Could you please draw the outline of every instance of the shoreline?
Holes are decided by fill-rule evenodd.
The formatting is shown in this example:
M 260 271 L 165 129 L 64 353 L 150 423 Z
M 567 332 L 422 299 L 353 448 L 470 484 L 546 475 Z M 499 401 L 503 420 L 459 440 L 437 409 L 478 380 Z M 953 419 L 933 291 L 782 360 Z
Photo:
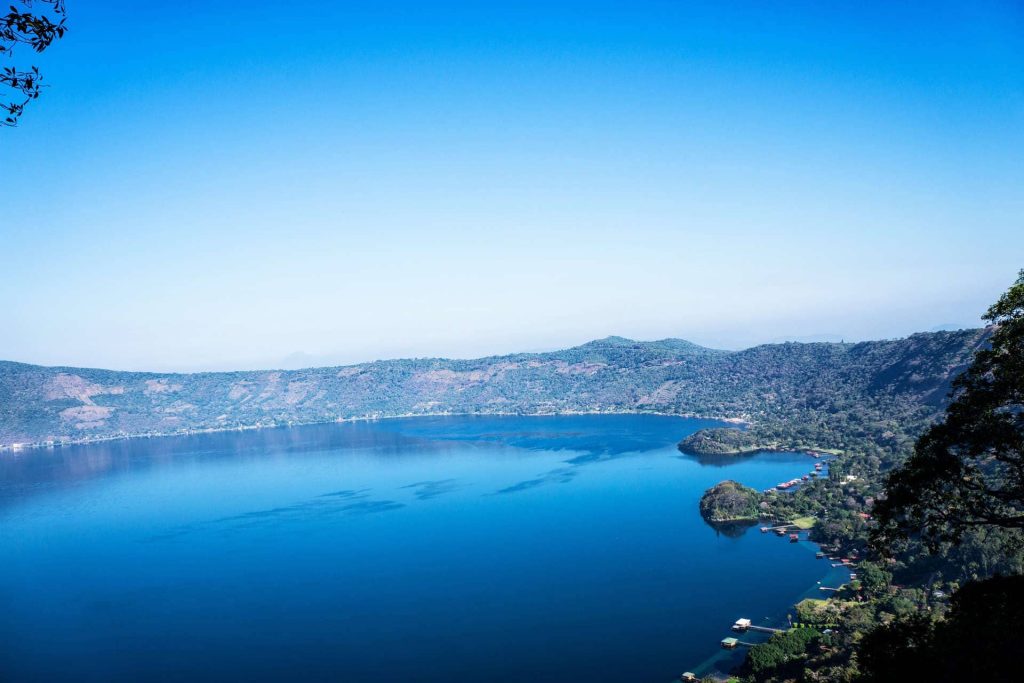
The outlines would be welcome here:
M 733 672 L 746 661 L 750 648 L 743 654 L 739 664 L 734 664 L 738 655 L 734 650 L 720 650 L 716 651 L 698 664 L 687 669 L 702 678 L 710 677 L 723 683 L 735 677 Z M 825 551 L 822 543 L 810 539 L 812 525 L 806 528 L 797 522 L 800 518 L 792 519 L 786 522 L 777 522 L 761 516 L 731 518 L 727 520 L 712 520 L 701 515 L 707 525 L 715 529 L 717 525 L 744 525 L 744 535 L 760 523 L 770 522 L 774 525 L 783 524 L 797 527 L 796 533 L 807 532 L 807 538 L 805 542 L 815 548 L 816 555 Z M 839 585 L 846 585 L 850 579 L 850 575 L 855 569 L 854 565 L 843 565 L 838 567 L 830 562 L 830 567 L 822 574 L 822 579 L 799 594 L 796 601 L 789 604 L 786 611 L 793 609 L 801 600 L 811 597 L 819 597 L 815 590 L 830 576 L 844 573 L 844 579 Z M 759 448 L 742 454 L 749 456 L 765 453 L 784 452 L 806 452 L 810 454 L 828 454 L 833 460 L 842 454 L 832 449 L 823 449 L 816 447 L 804 447 L 797 449 Z M 726 662 L 732 665 L 729 671 L 722 671 L 718 665 Z M 679 451 L 697 458 L 702 457 L 680 447 Z M 737 454 L 716 454 L 728 457 L 741 457 Z M 793 626 L 782 627 L 784 631 L 792 630 Z M 781 619 L 776 618 L 775 623 L 781 624 Z
M 724 650 L 719 647 L 711 654 L 697 664 L 685 669 L 697 674 L 699 678 L 710 677 L 722 683 L 733 678 L 734 667 L 730 667 L 730 671 L 724 671 L 718 666 L 740 659 L 740 664 L 733 666 L 739 666 L 746 658 L 749 647 L 741 656 L 738 650 Z M 806 598 L 816 598 L 820 595 L 815 591 L 821 584 L 827 581 L 832 577 L 838 580 L 845 575 L 847 582 L 851 568 L 843 568 L 827 567 L 822 574 L 822 579 L 797 595 L 793 601 L 785 609 L 765 618 L 776 627 L 783 627 L 785 631 L 792 627 L 784 627 L 786 614 L 791 612 L 796 604 Z M 729 629 L 727 625 L 723 625 L 722 632 L 728 632 L 733 636 L 737 635 Z M 754 644 L 760 644 L 769 640 L 770 634 L 764 634 L 764 640 Z M 821 544 L 809 542 L 820 550 Z M 679 681 L 678 676 L 671 681 Z M 758 623 L 762 626 L 770 624 Z
M 688 669 L 701 677 L 712 677 L 722 682 L 734 679 L 734 674 L 729 671 L 723 671 L 718 668 L 718 664 L 735 658 L 739 654 L 734 650 L 723 650 L 719 648 L 712 654 L 698 664 Z M 837 567 L 831 564 L 822 575 L 822 579 L 799 594 L 794 602 L 789 603 L 785 610 L 787 612 L 791 611 L 797 603 L 807 598 L 819 596 L 815 591 L 828 577 L 845 573 L 845 580 L 840 586 L 849 581 L 849 576 L 854 567 L 850 566 Z M 806 542 L 816 548 L 816 553 L 823 550 L 821 542 L 811 541 L 809 537 Z M 774 624 L 782 624 L 782 611 L 772 617 L 768 617 Z M 784 631 L 788 631 L 795 627 L 791 626 L 782 627 Z M 747 654 L 743 653 L 741 664 L 746 660 Z M 756 525 L 760 518 L 750 527 Z M 767 642 L 767 638 L 761 642 Z
M 180 437 L 222 433 L 234 431 L 250 431 L 309 426 L 438 417 L 556 417 L 594 415 L 646 415 L 715 421 L 730 424 L 752 425 L 752 421 L 744 418 L 715 416 L 647 410 L 567 410 L 523 413 L 506 411 L 410 413 L 383 415 L 366 415 L 333 419 L 272 424 L 257 424 L 189 429 L 180 431 L 131 434 L 119 434 L 60 441 L 12 445 L 0 445 L 0 457 L 38 449 L 52 449 L 68 446 L 86 446 L 93 444 L 149 438 Z M 711 655 L 690 669 L 706 675 L 730 675 L 715 666 L 738 654 L 732 651 L 722 651 L 716 648 Z M 729 457 L 752 456 L 762 453 L 813 451 L 828 453 L 829 449 L 804 447 L 800 448 L 776 447 L 767 448 L 762 447 L 728 454 L 715 454 Z M 715 524 L 743 524 L 752 528 L 763 520 L 760 516 L 720 520 L 705 520 L 711 527 Z M 778 616 L 791 609 L 795 603 L 786 603 L 772 619 L 773 623 L 781 623 Z M 815 590 L 813 583 L 798 596 L 797 602 Z M 821 545 L 808 539 L 808 543 L 821 551 Z M 678 448 L 685 454 L 697 456 L 697 454 Z M 826 568 L 823 577 L 830 573 Z
M 704 452 L 693 449 L 686 449 L 677 443 L 677 448 L 682 454 L 700 458 L 720 457 L 731 458 L 737 458 L 753 456 L 762 453 L 780 453 L 805 452 L 811 455 L 815 453 L 834 456 L 838 456 L 842 453 L 839 449 L 800 445 L 791 447 L 783 446 L 767 446 L 741 450 L 724 452 Z M 715 418 L 702 418 L 706 419 L 717 419 Z
M 29 450 L 48 449 L 134 439 L 176 437 L 236 431 L 248 431 L 333 424 L 340 424 L 386 420 L 431 417 L 483 417 L 487 416 L 524 417 L 550 417 L 584 415 L 650 415 L 708 420 L 749 426 L 753 423 L 747 418 L 731 416 L 727 417 L 645 410 L 591 410 L 587 411 L 560 411 L 527 413 L 502 411 L 467 412 L 408 413 L 393 415 L 370 415 L 321 420 L 290 422 L 279 424 L 258 424 L 197 428 L 166 432 L 119 434 L 63 440 L 0 444 L 0 454 L 15 453 Z

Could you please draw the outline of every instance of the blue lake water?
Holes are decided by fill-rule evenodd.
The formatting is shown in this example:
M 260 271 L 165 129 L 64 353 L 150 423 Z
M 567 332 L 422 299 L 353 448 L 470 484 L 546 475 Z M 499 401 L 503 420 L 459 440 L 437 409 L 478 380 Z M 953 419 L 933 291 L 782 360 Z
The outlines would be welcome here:
M 725 466 L 704 465 L 676 451 L 678 439 L 713 422 L 672 417 L 625 415 L 615 416 L 421 418 L 128 441 L 0 455 L 0 681 L 488 681 L 668 681 L 708 660 L 736 617 L 783 621 L 790 605 L 831 571 L 807 543 L 792 544 L 754 529 L 735 537 L 717 533 L 698 516 L 698 498 L 706 488 L 728 477 L 761 489 L 810 471 L 814 461 L 802 454 L 763 454 Z

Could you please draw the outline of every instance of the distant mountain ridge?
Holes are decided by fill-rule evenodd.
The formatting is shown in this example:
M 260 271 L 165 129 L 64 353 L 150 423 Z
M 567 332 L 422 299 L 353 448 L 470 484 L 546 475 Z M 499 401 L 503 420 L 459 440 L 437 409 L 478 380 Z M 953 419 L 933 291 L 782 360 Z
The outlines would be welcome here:
M 733 352 L 710 349 L 679 339 L 640 342 L 613 336 L 560 351 L 516 354 L 467 360 L 430 358 L 387 360 L 354 365 L 293 370 L 183 373 L 128 372 L 0 362 L 0 447 L 221 429 L 411 415 L 486 413 L 653 412 L 751 420 L 760 422 L 834 413 L 866 421 L 888 420 L 898 416 L 926 419 L 940 409 L 952 379 L 966 364 L 987 335 L 984 329 L 916 334 L 904 339 L 853 344 L 822 343 L 765 345 Z

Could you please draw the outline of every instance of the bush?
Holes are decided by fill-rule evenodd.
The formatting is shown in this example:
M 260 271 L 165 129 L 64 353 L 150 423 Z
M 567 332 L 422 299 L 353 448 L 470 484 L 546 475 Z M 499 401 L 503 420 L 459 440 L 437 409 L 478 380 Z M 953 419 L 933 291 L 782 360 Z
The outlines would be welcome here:
M 750 675 L 757 681 L 763 681 L 773 676 L 788 677 L 786 676 L 800 671 L 809 647 L 820 641 L 822 634 L 814 628 L 801 628 L 773 634 L 768 641 L 751 648 L 745 664 Z

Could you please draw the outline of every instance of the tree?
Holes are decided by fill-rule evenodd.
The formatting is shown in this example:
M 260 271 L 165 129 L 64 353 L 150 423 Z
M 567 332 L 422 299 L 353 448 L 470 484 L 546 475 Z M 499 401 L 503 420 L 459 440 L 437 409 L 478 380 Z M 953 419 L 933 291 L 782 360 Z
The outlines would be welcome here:
M 732 480 L 726 480 L 707 490 L 703 495 L 700 501 L 700 513 L 707 522 L 724 522 L 744 520 L 757 520 L 759 513 L 760 496 L 757 491 Z
M 862 683 L 881 683 L 888 681 L 943 680 L 936 677 L 934 630 L 934 621 L 931 615 L 923 612 L 877 627 L 865 635 L 858 650 L 858 659 L 862 675 L 860 679 Z
M 812 645 L 820 641 L 822 634 L 814 628 L 799 628 L 773 634 L 767 642 L 756 645 L 750 649 L 744 666 L 755 681 L 763 681 L 773 676 L 798 674 L 802 667 L 808 650 Z
M 866 594 L 874 596 L 883 593 L 891 583 L 892 577 L 891 573 L 883 569 L 876 563 L 864 561 L 858 567 L 857 576 Z
M 11 5 L 8 13 L 0 19 L 0 56 L 10 56 L 18 45 L 27 46 L 37 53 L 44 52 L 54 41 L 63 37 L 67 30 L 65 25 L 66 13 L 64 0 L 20 0 L 23 10 Z M 6 114 L 2 125 L 15 127 L 26 105 L 39 97 L 42 81 L 38 68 L 32 65 L 28 70 L 20 70 L 15 67 L 3 67 L 0 71 L 0 83 L 16 91 L 5 101 L 0 101 L 0 107 Z M 48 11 L 35 11 L 40 5 L 49 5 Z
M 917 535 L 934 550 L 946 542 L 958 543 L 968 529 L 981 528 L 1024 529 L 1024 270 L 1016 281 L 983 316 L 991 325 L 988 346 L 978 351 L 971 366 L 955 382 L 944 420 L 927 430 L 917 442 L 913 456 L 887 478 L 885 498 L 876 504 L 875 515 L 880 524 L 875 539 L 883 548 Z
M 985 681 L 998 682 L 1019 680 L 1020 673 L 1017 653 L 1019 646 L 1016 624 L 1024 610 L 1024 576 L 994 578 L 967 584 L 953 596 L 949 612 L 945 619 L 937 620 L 927 613 L 912 614 L 875 629 L 863 638 L 858 655 L 864 683 L 900 680 L 945 681 Z

